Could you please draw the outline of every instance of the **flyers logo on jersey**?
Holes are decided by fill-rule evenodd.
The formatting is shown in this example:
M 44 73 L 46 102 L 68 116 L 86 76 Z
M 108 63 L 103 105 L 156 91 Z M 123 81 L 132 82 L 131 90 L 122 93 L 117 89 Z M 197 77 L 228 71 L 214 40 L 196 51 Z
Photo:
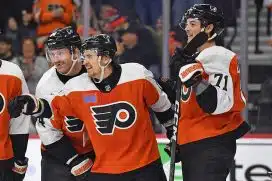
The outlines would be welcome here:
M 4 111 L 5 107 L 5 99 L 2 93 L 0 93 L 0 114 Z
M 79 119 L 72 116 L 66 116 L 64 122 L 65 120 L 66 125 L 66 129 L 70 132 L 72 133 L 76 132 L 80 132 L 83 131 L 84 126 L 83 121 L 82 121 Z
M 131 127 L 135 122 L 137 118 L 137 113 L 135 107 L 131 104 L 127 102 L 123 101 L 119 101 L 121 102 L 116 102 L 111 104 L 96 106 L 91 107 L 93 118 L 94 116 L 97 131 L 101 134 L 104 135 L 111 135 L 113 134 L 115 129 L 127 129 Z

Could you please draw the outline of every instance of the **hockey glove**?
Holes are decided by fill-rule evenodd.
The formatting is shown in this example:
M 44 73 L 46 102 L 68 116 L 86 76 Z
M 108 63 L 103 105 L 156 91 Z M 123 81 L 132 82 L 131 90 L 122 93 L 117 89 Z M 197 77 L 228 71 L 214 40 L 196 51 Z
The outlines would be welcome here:
M 167 144 L 166 145 L 164 149 L 164 151 L 169 155 L 167 156 L 171 157 L 171 148 L 172 142 L 171 142 Z M 181 161 L 180 155 L 179 152 L 178 145 L 176 148 L 175 159 L 175 163 L 177 163 Z
M 192 86 L 196 84 L 202 80 L 202 73 L 204 72 L 203 68 L 200 63 L 195 60 L 198 54 L 195 54 L 191 56 L 186 55 L 181 48 L 177 48 L 175 51 L 175 53 L 171 59 L 171 68 L 174 72 L 174 75 L 178 75 L 181 80 L 181 81 L 187 88 Z
M 72 175 L 74 175 L 75 176 L 77 181 L 83 181 L 87 180 L 87 179 L 90 175 L 90 169 L 91 169 L 93 165 L 93 161 L 87 157 L 86 156 L 76 155 L 76 156 L 69 160 L 67 164 L 70 166 Z
M 26 115 L 32 115 L 40 111 L 41 109 L 41 103 L 38 99 L 31 95 L 21 95 L 23 96 L 18 96 L 11 100 L 8 105 L 8 111 L 10 115 L 12 118 L 16 118 L 20 116 L 21 113 L 23 113 Z
M 23 181 L 23 180 L 25 176 L 26 170 L 27 172 L 28 162 L 28 158 L 25 158 L 25 160 L 15 160 L 14 165 L 14 167 L 12 168 L 14 181 Z
M 174 127 L 173 129 L 174 124 L 174 120 L 170 120 L 163 124 L 164 128 L 165 126 L 166 131 L 166 135 L 169 140 L 171 140 L 172 137 L 174 133 Z

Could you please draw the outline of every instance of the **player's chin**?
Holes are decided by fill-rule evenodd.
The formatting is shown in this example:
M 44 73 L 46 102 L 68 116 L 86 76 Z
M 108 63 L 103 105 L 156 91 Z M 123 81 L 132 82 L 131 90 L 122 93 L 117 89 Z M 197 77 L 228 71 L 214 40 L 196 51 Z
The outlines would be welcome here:
M 94 72 L 89 70 L 87 70 L 88 75 L 90 78 L 94 78 Z
M 69 69 L 67 71 L 67 68 L 60 66 L 62 67 L 56 67 L 57 71 L 62 74 L 64 74 L 68 73 Z
M 194 36 L 188 36 L 187 43 L 188 43 L 192 40 Z

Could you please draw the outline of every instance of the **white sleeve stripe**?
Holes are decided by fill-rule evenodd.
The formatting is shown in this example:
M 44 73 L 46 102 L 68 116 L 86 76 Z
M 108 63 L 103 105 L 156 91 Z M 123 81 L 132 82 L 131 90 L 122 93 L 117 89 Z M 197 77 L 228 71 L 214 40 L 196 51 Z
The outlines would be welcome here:
M 163 112 L 168 110 L 171 106 L 170 100 L 169 102 L 167 95 L 165 94 L 167 93 L 162 92 L 160 95 L 159 99 L 156 103 L 151 106 L 152 110 L 156 112 Z
M 154 89 L 155 87 L 159 96 L 159 98 L 156 103 L 154 103 L 151 107 L 152 110 L 156 112 L 163 112 L 167 110 L 171 107 L 171 104 L 166 94 L 166 93 L 163 92 L 160 87 L 154 79 L 148 76 L 147 75 L 146 80 L 149 81 L 154 87 Z

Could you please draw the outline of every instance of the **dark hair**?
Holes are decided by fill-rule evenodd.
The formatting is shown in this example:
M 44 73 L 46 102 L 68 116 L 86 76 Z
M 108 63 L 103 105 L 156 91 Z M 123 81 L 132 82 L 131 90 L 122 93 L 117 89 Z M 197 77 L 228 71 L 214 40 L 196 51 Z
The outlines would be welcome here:
M 21 53 L 22 55 L 22 50 L 23 44 L 25 41 L 30 40 L 33 44 L 35 48 L 35 53 L 36 55 L 39 54 L 39 49 L 38 48 L 36 39 L 32 37 L 28 36 L 24 37 L 23 37 L 21 41 Z
M 12 43 L 12 39 L 11 38 L 6 36 L 7 35 L 0 35 L 0 42 L 5 42 L 7 44 L 11 45 Z

